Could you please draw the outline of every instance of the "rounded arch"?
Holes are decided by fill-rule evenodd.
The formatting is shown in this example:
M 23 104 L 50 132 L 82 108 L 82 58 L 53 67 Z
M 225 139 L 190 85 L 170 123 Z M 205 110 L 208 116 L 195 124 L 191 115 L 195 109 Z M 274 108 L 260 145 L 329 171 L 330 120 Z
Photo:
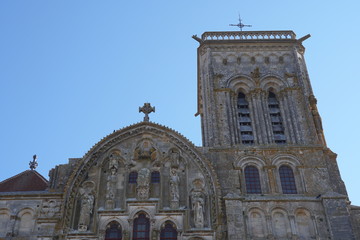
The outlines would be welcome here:
M 244 156 L 246 157 L 242 157 L 235 162 L 235 168 L 238 168 L 243 169 L 247 166 L 250 165 L 254 165 L 261 169 L 266 165 L 266 162 L 262 159 L 256 156 Z
M 7 227 L 11 217 L 11 211 L 7 208 L 0 208 L 0 229 L 2 229 L 5 231 L 2 233 L 0 233 L 0 237 L 5 237 L 5 236 L 7 233 Z
M 27 207 L 22 209 L 21 209 L 17 212 L 16 216 L 17 214 L 17 217 L 21 218 L 24 214 L 28 213 L 32 215 L 30 216 L 34 217 L 35 213 L 35 210 L 33 208 Z
M 255 238 L 261 238 L 266 237 L 268 233 L 268 229 L 266 227 L 266 222 L 265 213 L 262 209 L 254 207 L 252 208 L 250 208 L 247 215 L 248 217 L 248 222 L 250 233 L 251 236 Z
M 315 230 L 313 218 L 311 213 L 308 209 L 304 208 L 297 208 L 295 211 L 295 222 L 298 234 L 299 239 L 305 240 L 306 239 L 311 239 L 315 237 Z
M 277 212 L 281 212 L 282 213 L 286 216 L 288 216 L 289 213 L 288 212 L 285 208 L 278 206 L 272 206 L 269 210 L 270 215 L 271 215 L 272 217 L 273 213 Z
M 82 185 L 89 177 L 88 173 L 90 169 L 101 166 L 101 162 L 105 159 L 110 150 L 114 149 L 114 147 L 120 147 L 127 146 L 130 150 L 127 151 L 131 153 L 131 149 L 135 149 L 139 139 L 149 139 L 162 146 L 167 145 L 166 149 L 173 147 L 181 150 L 181 155 L 199 171 L 204 178 L 205 185 L 207 186 L 207 192 L 209 200 L 209 213 L 211 220 L 211 224 L 217 224 L 218 220 L 215 216 L 219 215 L 221 210 L 220 197 L 220 185 L 215 171 L 210 161 L 187 139 L 173 130 L 163 126 L 150 122 L 142 122 L 119 130 L 102 139 L 101 141 L 94 145 L 84 157 L 78 161 L 65 186 L 63 218 L 63 227 L 66 229 L 71 228 L 72 220 L 73 215 L 79 205 L 76 205 L 76 197 Z M 130 153 L 125 156 L 126 164 L 132 167 L 133 161 Z M 163 158 L 158 157 L 150 164 L 155 164 L 158 160 L 163 162 Z M 96 205 L 93 210 L 96 218 L 97 207 Z M 164 147 L 163 146 L 160 152 L 164 152 Z M 95 205 L 99 202 L 95 201 Z
M 291 233 L 290 224 L 288 217 L 288 213 L 285 209 L 278 207 L 274 207 L 271 211 L 272 222 L 274 231 L 274 234 L 276 238 L 281 238 L 281 239 L 285 238 Z
M 271 161 L 272 165 L 276 165 L 278 169 L 281 165 L 286 164 L 291 166 L 294 168 L 301 165 L 301 163 L 299 159 L 295 156 L 290 154 L 280 154 L 275 156 L 271 159 Z
M 247 94 L 253 89 L 255 88 L 255 83 L 252 79 L 252 78 L 246 75 L 237 75 L 233 76 L 226 81 L 226 87 L 231 89 L 235 92 L 237 93 L 241 92 L 246 95 Z
M 17 215 L 20 220 L 19 219 L 19 223 L 17 226 L 17 231 L 18 231 L 20 235 L 28 234 L 32 232 L 35 226 L 35 220 L 34 215 L 35 217 L 35 211 L 31 208 L 24 208 L 19 211 Z
M 246 208 L 246 212 L 249 213 L 253 212 L 257 212 L 263 216 L 265 217 L 267 214 L 266 210 L 262 209 L 263 208 L 255 207 L 251 206 L 251 207 Z
M 266 75 L 262 77 L 260 81 L 260 88 L 264 90 L 265 91 L 271 91 L 276 94 L 281 91 L 284 87 L 287 87 L 287 83 L 281 77 L 273 75 Z

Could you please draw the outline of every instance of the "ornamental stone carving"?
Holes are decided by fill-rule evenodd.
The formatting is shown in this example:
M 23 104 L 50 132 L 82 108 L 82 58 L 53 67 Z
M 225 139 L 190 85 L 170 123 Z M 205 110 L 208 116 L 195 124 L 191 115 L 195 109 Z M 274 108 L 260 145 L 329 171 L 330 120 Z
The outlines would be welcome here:
M 41 210 L 41 215 L 42 217 L 51 218 L 58 215 L 60 210 L 60 207 L 58 202 L 54 200 L 47 200 L 43 202 Z
M 193 216 L 194 223 L 196 228 L 203 228 L 204 226 L 204 206 L 205 200 L 202 193 L 203 192 L 195 191 L 191 193 L 191 197 Z
M 92 182 L 85 182 L 82 187 L 79 191 L 80 195 L 80 199 L 81 205 L 79 221 L 78 226 L 78 230 L 82 232 L 88 230 L 90 224 L 91 216 L 92 216 L 95 197 L 94 196 L 94 183 Z
M 171 168 L 170 173 L 170 207 L 173 209 L 175 209 L 179 207 L 179 188 L 180 180 L 176 168 Z
M 204 228 L 205 222 L 205 201 L 204 184 L 202 180 L 203 179 L 195 179 L 193 182 L 193 188 L 190 194 L 191 203 L 191 207 L 194 225 L 195 225 L 195 228 Z
M 139 169 L 137 181 L 137 186 L 136 191 L 137 189 L 137 198 L 140 200 L 146 200 L 149 198 L 150 190 L 150 170 L 146 168 Z

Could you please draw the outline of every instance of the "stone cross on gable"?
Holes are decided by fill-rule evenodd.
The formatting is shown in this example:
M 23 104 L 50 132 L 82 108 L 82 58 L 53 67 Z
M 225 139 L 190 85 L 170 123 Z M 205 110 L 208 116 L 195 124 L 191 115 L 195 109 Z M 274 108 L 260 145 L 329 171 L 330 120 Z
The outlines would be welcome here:
M 155 112 L 155 107 L 151 107 L 151 104 L 149 103 L 144 103 L 144 106 L 143 107 L 139 107 L 139 112 L 143 112 L 145 114 L 144 119 L 145 122 L 149 122 L 149 118 L 148 114 L 152 113 L 150 112 Z
M 32 170 L 36 169 L 36 168 L 38 165 L 37 161 L 37 157 L 36 153 L 33 157 L 33 161 L 30 161 L 29 164 L 30 169 Z

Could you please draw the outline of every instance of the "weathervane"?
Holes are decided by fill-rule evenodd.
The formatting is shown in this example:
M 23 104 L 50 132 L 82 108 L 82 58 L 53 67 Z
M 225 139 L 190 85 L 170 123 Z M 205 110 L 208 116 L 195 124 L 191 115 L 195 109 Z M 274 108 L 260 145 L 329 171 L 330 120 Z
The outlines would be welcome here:
M 37 154 L 33 155 L 33 161 L 30 161 L 29 164 L 31 170 L 37 169 L 35 168 L 38 166 L 37 159 L 37 155 L 35 155 Z
M 239 13 L 239 23 L 237 24 L 229 24 L 229 26 L 236 26 L 240 28 L 240 30 L 241 32 L 243 28 L 246 27 L 252 27 L 252 25 L 246 25 L 242 23 L 242 20 Z
M 144 106 L 143 107 L 139 107 L 139 112 L 143 112 L 145 114 L 144 119 L 145 122 L 149 122 L 149 118 L 148 114 L 152 113 L 150 112 L 155 112 L 155 107 L 151 107 L 151 104 L 149 103 L 144 103 Z

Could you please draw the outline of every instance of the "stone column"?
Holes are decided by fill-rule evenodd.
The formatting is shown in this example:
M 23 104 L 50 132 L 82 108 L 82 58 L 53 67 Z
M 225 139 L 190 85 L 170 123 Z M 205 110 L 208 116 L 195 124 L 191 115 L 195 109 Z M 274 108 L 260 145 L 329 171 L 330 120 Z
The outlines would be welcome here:
M 267 133 L 266 135 L 267 130 L 266 125 L 265 114 L 263 111 L 263 106 L 262 97 L 264 94 L 263 90 L 258 88 L 250 92 L 250 97 L 248 102 L 251 102 L 251 108 L 253 115 L 252 117 L 255 124 L 252 129 L 256 130 L 253 132 L 256 133 L 256 137 L 259 144 L 263 144 L 267 143 L 266 138 Z
M 272 225 L 272 219 L 271 215 L 266 215 L 265 220 L 266 218 L 266 224 L 268 231 L 268 239 L 274 239 L 274 237 Z
M 295 216 L 293 215 L 289 215 L 288 217 L 290 225 L 290 228 L 291 232 L 289 233 L 292 237 L 294 239 L 297 235 L 296 225 L 295 220 Z
M 276 166 L 265 166 L 264 168 L 265 170 L 266 168 L 269 181 L 269 193 L 272 194 L 279 193 L 278 187 L 277 184 L 275 172 L 276 170 Z
M 286 90 L 282 90 L 278 95 L 278 99 L 281 116 L 285 134 L 286 138 L 286 142 L 291 144 L 296 142 L 296 138 L 294 134 L 295 131 L 294 131 L 291 110 L 287 97 Z

